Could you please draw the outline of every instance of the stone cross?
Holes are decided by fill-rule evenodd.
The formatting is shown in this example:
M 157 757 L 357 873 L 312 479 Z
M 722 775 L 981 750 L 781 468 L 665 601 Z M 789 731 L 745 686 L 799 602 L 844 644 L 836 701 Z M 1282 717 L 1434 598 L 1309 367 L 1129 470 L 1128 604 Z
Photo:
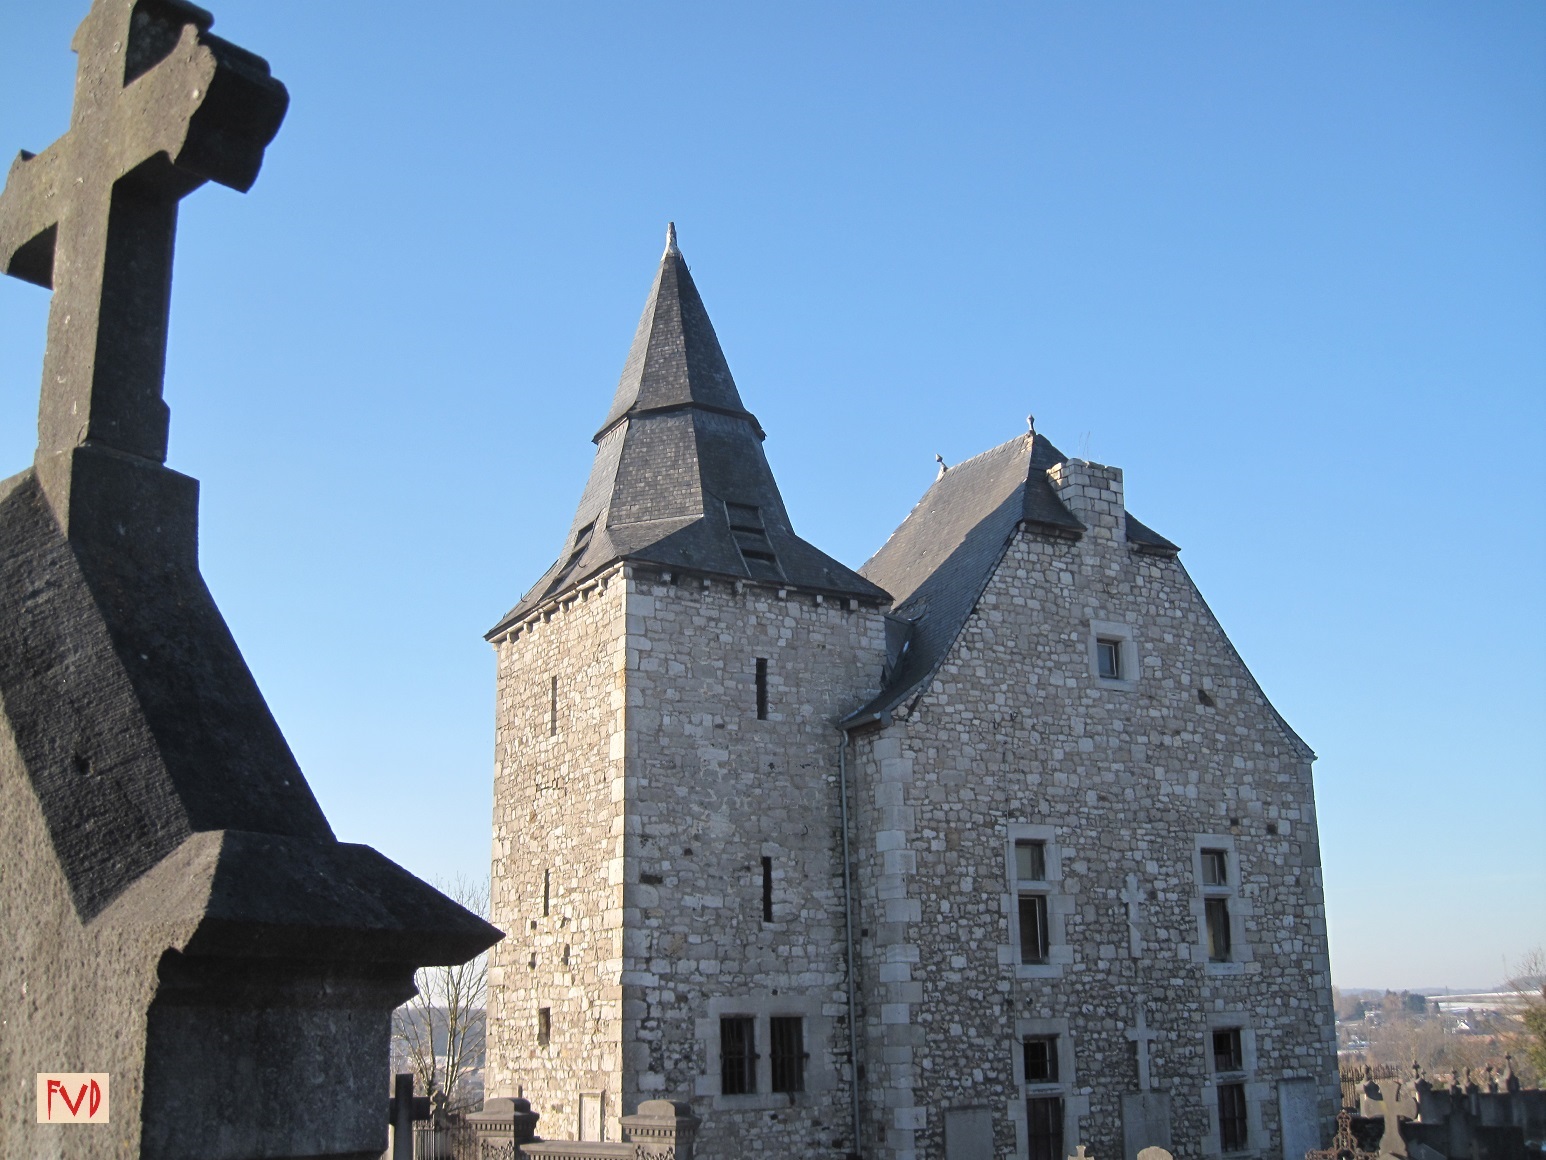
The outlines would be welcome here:
M 177 210 L 180 199 L 208 180 L 245 192 L 252 184 L 287 108 L 288 96 L 262 59 L 209 34 L 211 15 L 184 0 L 96 0 L 71 43 L 79 57 L 70 130 L 41 154 L 20 153 L 0 194 L 0 271 L 53 290 L 39 419 L 38 459 L 91 442 L 160 464 L 166 457 L 168 411 L 161 397 Z
M 1150 1042 L 1158 1038 L 1159 1032 L 1146 1028 L 1145 1001 L 1142 996 L 1138 997 L 1136 1026 L 1125 1030 L 1125 1036 L 1135 1043 L 1137 1054 L 1137 1066 L 1140 1091 L 1149 1091 L 1151 1086 L 1149 1048 Z
M 1142 956 L 1141 916 L 1140 907 L 1144 897 L 1138 885 L 1137 874 L 1128 874 L 1126 888 L 1119 897 L 1126 903 L 1130 950 L 1131 956 L 1136 959 Z

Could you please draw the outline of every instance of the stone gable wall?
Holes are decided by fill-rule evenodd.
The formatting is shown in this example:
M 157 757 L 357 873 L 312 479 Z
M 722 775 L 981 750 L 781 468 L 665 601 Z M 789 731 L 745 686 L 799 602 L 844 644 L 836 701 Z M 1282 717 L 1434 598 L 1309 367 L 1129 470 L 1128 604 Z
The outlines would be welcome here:
M 1221 1026 L 1245 1027 L 1253 1154 L 1280 1156 L 1277 1081 L 1309 1077 L 1324 1121 L 1336 1112 L 1335 1042 L 1309 752 L 1282 725 L 1175 558 L 1137 553 L 1124 541 L 1120 471 L 1076 462 L 1048 474 L 1090 531 L 1078 542 L 1019 532 L 930 687 L 890 728 L 856 739 L 863 918 L 862 968 L 873 1154 L 900 1159 L 942 1155 L 945 1109 L 988 1105 L 993 1114 L 995 1156 L 1026 1155 L 1018 1038 L 1065 1028 L 1071 1051 L 1060 1078 L 1069 1107 L 1067 1148 L 1083 1143 L 1101 1158 L 1124 1155 L 1122 1094 L 1138 1091 L 1135 1046 L 1127 1036 L 1142 996 L 1147 1024 L 1159 1033 L 1152 1050 L 1153 1086 L 1170 1095 L 1173 1152 L 1186 1158 L 1219 1151 L 1208 1031 Z M 1016 897 L 1010 879 L 1010 835 L 1048 826 L 1059 879 L 1052 888 L 1053 963 L 1023 968 L 1011 934 Z M 1233 850 L 1237 962 L 1209 964 L 1202 945 L 1201 836 Z M 1095 674 L 1092 623 L 1125 635 L 1136 671 L 1125 681 L 1102 682 Z M 1137 956 L 1124 895 L 1140 892 Z
M 850 1120 L 844 1074 L 847 1040 L 836 720 L 878 690 L 884 659 L 884 621 L 878 611 L 757 585 L 639 575 L 628 594 L 627 669 L 625 924 L 625 1100 L 690 1096 L 700 1118 L 699 1156 L 835 1156 L 846 1152 Z M 754 1016 L 762 1059 L 758 1095 L 721 1096 L 717 1052 L 720 1015 Z M 808 1090 L 792 1097 L 767 1091 L 767 1019 L 780 1013 L 805 1017 Z M 773 860 L 773 923 L 762 921 L 762 857 Z M 768 660 L 768 717 L 757 719 L 755 660 Z
M 490 919 L 508 935 L 494 950 L 490 971 L 486 1090 L 491 1094 L 523 1094 L 541 1116 L 545 1135 L 578 1137 L 582 1131 L 580 1094 L 599 1095 L 608 1140 L 619 1140 L 623 1093 L 621 1031 L 623 1008 L 620 980 L 623 935 L 621 746 L 624 703 L 625 581 L 620 567 L 588 584 L 497 646 L 496 755 Z M 537 1043 L 537 1011 L 551 1010 L 551 1042 L 545 1048 Z M 552 729 L 553 678 L 557 678 L 557 728 Z M 543 914 L 544 873 L 548 874 L 548 914 Z

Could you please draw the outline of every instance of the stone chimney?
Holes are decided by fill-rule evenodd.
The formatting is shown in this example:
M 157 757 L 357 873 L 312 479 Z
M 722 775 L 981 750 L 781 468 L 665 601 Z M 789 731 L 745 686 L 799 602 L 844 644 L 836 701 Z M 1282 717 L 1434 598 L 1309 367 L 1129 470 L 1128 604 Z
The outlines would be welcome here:
M 1077 459 L 1070 459 L 1048 468 L 1047 476 L 1062 502 L 1089 529 L 1087 534 L 1099 538 L 1125 540 L 1125 512 L 1122 469 Z

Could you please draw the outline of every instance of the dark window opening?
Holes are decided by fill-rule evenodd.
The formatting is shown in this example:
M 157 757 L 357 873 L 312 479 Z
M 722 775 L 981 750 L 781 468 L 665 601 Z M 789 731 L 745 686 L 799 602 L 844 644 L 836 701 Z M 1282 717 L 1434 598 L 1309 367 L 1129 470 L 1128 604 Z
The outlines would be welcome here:
M 720 1019 L 721 1075 L 722 1095 L 752 1094 L 756 1089 L 755 1077 L 754 1020 L 748 1016 L 733 1016 Z
M 1215 1072 L 1235 1072 L 1243 1069 L 1243 1058 L 1240 1028 L 1216 1030 L 1212 1033 Z
M 549 1046 L 551 1042 L 551 1008 L 544 1007 L 537 1010 L 537 1044 L 541 1047 Z
M 803 1018 L 797 1017 L 774 1017 L 770 1018 L 771 1088 L 773 1092 L 788 1093 L 803 1091 L 806 1054 L 803 1043 Z
M 1015 842 L 1016 876 L 1019 881 L 1046 881 L 1046 869 L 1045 843 L 1041 841 L 1020 840 Z
M 1217 1091 L 1221 1150 L 1226 1153 L 1244 1151 L 1248 1146 L 1248 1131 L 1245 1086 L 1241 1083 L 1219 1084 Z
M 1230 962 L 1231 943 L 1230 925 L 1227 899 L 1214 898 L 1205 900 L 1209 960 L 1213 962 Z
M 1029 1037 L 1023 1042 L 1024 1060 L 1024 1079 L 1027 1084 L 1056 1083 L 1058 1078 L 1057 1041 L 1056 1036 Z
M 1043 964 L 1047 962 L 1049 941 L 1048 934 L 1047 898 L 1043 895 L 1020 895 L 1018 901 L 1018 907 L 1021 962 L 1027 964 Z
M 542 913 L 543 917 L 548 917 L 550 913 L 551 889 L 550 870 L 544 869 L 542 900 Z
M 755 663 L 756 704 L 757 720 L 768 720 L 768 660 L 764 658 L 756 658 Z
M 1204 849 L 1201 853 L 1203 879 L 1204 885 L 1229 885 L 1227 851 L 1219 849 Z
M 558 677 L 555 675 L 550 678 L 549 732 L 549 736 L 556 736 L 558 732 Z
M 763 922 L 768 923 L 774 922 L 773 907 L 773 874 L 772 857 L 765 856 L 761 858 L 762 872 L 762 902 Z
M 1026 1100 L 1029 1160 L 1064 1160 L 1063 1141 L 1063 1101 L 1061 1097 L 1033 1097 Z
M 1121 644 L 1120 640 L 1100 638 L 1096 644 L 1099 677 L 1106 679 L 1122 679 L 1121 652 Z

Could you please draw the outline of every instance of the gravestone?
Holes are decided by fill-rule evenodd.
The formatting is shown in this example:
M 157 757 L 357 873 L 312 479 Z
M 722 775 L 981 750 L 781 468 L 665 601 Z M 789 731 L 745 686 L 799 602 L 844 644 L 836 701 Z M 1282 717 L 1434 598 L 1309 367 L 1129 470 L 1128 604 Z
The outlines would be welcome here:
M 992 1109 L 987 1107 L 946 1108 L 944 1116 L 945 1160 L 992 1160 L 994 1155 Z
M 33 1124 L 16 1115 L 0 1118 L 0 1156 L 192 1158 L 379 1156 L 386 1143 L 381 1093 L 387 1068 L 390 1011 L 411 994 L 415 966 L 465 961 L 497 941 L 500 933 L 369 848 L 336 841 L 198 572 L 196 482 L 164 467 L 169 416 L 161 395 L 177 203 L 208 180 L 245 192 L 252 184 L 289 100 L 263 60 L 210 34 L 210 14 L 182 0 L 96 0 L 72 42 L 79 59 L 70 130 L 44 152 L 19 156 L 0 195 L 0 270 L 53 290 L 35 464 L 0 484 L 0 839 L 6 854 L 0 885 L 0 987 L 7 994 L 0 1089 L 30 1092 L 37 1072 L 108 1072 L 112 1087 L 109 1125 Z

